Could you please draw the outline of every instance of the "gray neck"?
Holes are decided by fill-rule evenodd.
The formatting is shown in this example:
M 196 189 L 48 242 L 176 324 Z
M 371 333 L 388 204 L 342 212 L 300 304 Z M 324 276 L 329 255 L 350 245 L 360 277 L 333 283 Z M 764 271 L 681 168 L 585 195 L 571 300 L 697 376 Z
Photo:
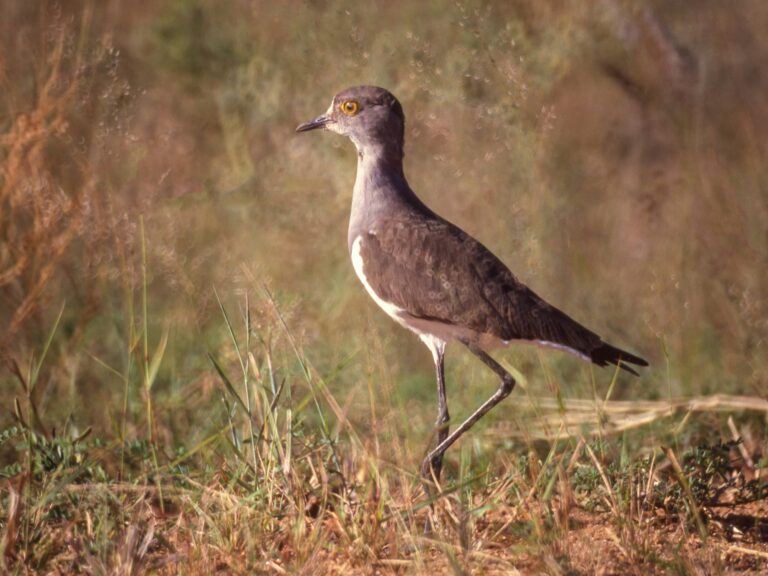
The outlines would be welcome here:
M 348 237 L 350 249 L 353 241 L 358 235 L 368 232 L 377 219 L 395 214 L 400 210 L 415 203 L 421 204 L 409 187 L 403 172 L 403 155 L 402 146 L 396 143 L 388 144 L 355 142 L 358 153 L 357 173 L 354 187 Z

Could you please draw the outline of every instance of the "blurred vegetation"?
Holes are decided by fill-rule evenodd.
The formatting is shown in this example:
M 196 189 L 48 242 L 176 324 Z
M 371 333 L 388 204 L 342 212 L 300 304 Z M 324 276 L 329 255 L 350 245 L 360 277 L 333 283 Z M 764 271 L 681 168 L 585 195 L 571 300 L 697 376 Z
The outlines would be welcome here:
M 718 393 L 764 396 L 768 385 L 768 123 L 768 4 L 760 0 L 677 2 L 626 0 L 563 3 L 547 0 L 357 3 L 339 0 L 292 2 L 187 0 L 4 2 L 0 8 L 0 387 L 3 393 L 0 452 L 5 476 L 32 469 L 75 466 L 82 478 L 129 477 L 131 454 L 145 451 L 143 478 L 150 483 L 176 471 L 189 447 L 219 445 L 236 414 L 259 409 L 265 427 L 277 403 L 285 413 L 274 434 L 300 439 L 305 433 L 331 472 L 354 478 L 358 452 L 338 460 L 334 443 L 354 429 L 367 431 L 352 444 L 406 469 L 415 468 L 432 428 L 434 402 L 431 359 L 426 349 L 377 310 L 355 279 L 346 251 L 346 225 L 355 168 L 351 144 L 330 134 L 295 135 L 294 126 L 322 112 L 336 91 L 360 83 L 383 85 L 399 97 L 406 111 L 406 170 L 412 186 L 429 205 L 482 240 L 537 292 L 616 344 L 647 357 L 653 365 L 637 380 L 594 369 L 569 356 L 522 347 L 500 354 L 526 377 L 518 398 L 554 395 L 562 412 L 564 397 L 661 400 Z M 449 353 L 449 398 L 455 418 L 465 414 L 492 390 L 493 378 L 473 358 Z M 686 444 L 732 440 L 725 417 L 707 414 L 665 424 L 623 442 L 634 448 L 691 433 Z M 526 408 L 512 398 L 483 425 L 506 423 L 525 435 Z M 231 437 L 229 447 L 252 473 L 260 454 L 247 454 L 259 430 Z M 104 461 L 83 469 L 80 440 L 92 432 L 106 446 Z M 464 441 L 483 463 L 492 433 Z M 765 420 L 743 416 L 741 423 L 764 441 Z M 216 454 L 203 451 L 205 470 L 221 466 Z M 242 370 L 253 378 L 234 385 L 226 375 Z M 26 450 L 11 444 L 24 430 Z M 237 395 L 255 385 L 251 401 Z
M 765 390 L 768 260 L 766 172 L 766 72 L 755 64 L 768 49 L 760 34 L 768 12 L 760 2 L 744 2 L 738 11 L 710 1 L 690 6 L 611 1 L 567 8 L 548 2 L 426 4 L 393 3 L 363 8 L 344 2 L 304 3 L 289 9 L 277 3 L 170 0 L 157 3 L 14 3 L 3 6 L 2 121 L 0 316 L 5 357 L 23 364 L 36 355 L 61 305 L 65 314 L 39 389 L 49 412 L 107 429 L 109 410 L 121 402 L 95 357 L 113 367 L 130 362 L 131 335 L 145 321 L 132 313 L 140 283 L 139 216 L 146 224 L 148 329 L 153 335 L 169 329 L 169 357 L 160 368 L 157 395 L 193 389 L 211 376 L 204 353 L 221 345 L 222 327 L 213 296 L 214 285 L 231 306 L 255 286 L 247 281 L 243 267 L 274 290 L 322 373 L 353 355 L 333 386 L 344 391 L 385 365 L 411 396 L 431 398 L 429 355 L 371 306 L 353 276 L 345 251 L 345 224 L 355 166 L 349 143 L 330 136 L 296 137 L 293 126 L 324 109 L 329 98 L 347 84 L 372 83 L 388 86 L 404 103 L 408 119 L 407 169 L 413 186 L 429 204 L 482 239 L 536 290 L 615 342 L 652 359 L 642 387 L 629 383 L 619 393 L 649 397 Z M 567 387 L 573 381 L 589 382 L 588 368 L 560 354 L 541 356 L 522 348 L 507 356 L 534 381 L 540 379 L 543 361 Z M 481 373 L 453 358 L 453 381 Z

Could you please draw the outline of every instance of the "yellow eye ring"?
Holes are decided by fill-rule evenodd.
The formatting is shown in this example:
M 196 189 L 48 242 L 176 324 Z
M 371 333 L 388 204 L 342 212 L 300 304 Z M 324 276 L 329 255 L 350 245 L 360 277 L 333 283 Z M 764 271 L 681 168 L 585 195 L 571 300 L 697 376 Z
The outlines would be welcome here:
M 339 107 L 342 113 L 348 116 L 354 116 L 359 110 L 359 105 L 357 101 L 351 100 L 346 100 L 341 103 Z

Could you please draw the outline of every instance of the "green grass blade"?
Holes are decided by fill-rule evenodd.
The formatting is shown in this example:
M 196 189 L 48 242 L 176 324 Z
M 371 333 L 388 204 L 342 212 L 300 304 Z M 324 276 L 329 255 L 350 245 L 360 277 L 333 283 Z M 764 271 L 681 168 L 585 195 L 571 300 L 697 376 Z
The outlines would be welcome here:
M 169 328 L 166 326 L 156 349 L 153 355 L 149 365 L 147 380 L 145 384 L 148 391 L 151 390 L 155 380 L 165 353 L 169 335 Z
M 66 304 L 64 301 L 58 313 L 52 328 L 49 333 L 44 346 L 40 357 L 33 368 L 29 384 L 30 393 L 34 388 L 40 372 L 57 330 L 65 308 Z
M 218 362 L 212 354 L 208 352 L 208 357 L 222 380 L 227 390 L 232 396 L 240 407 L 247 413 L 248 411 L 247 406 L 234 387 L 232 383 Z

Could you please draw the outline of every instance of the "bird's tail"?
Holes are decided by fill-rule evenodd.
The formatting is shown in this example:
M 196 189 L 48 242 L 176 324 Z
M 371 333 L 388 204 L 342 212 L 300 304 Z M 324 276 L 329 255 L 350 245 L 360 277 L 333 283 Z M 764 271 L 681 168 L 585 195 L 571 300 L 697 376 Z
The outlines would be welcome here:
M 629 363 L 639 366 L 648 366 L 648 362 L 642 358 L 603 342 L 603 345 L 591 351 L 590 355 L 592 362 L 600 366 L 615 365 L 637 376 L 638 374 L 634 369 L 627 365 Z

